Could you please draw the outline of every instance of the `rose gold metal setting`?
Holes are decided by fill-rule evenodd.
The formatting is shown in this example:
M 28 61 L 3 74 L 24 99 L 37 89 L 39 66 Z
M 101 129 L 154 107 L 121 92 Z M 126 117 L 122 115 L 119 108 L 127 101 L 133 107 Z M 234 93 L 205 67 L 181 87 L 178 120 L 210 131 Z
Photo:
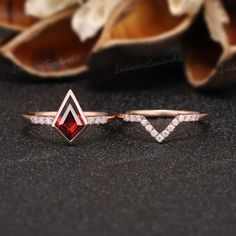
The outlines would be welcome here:
M 110 120 L 115 119 L 115 116 L 111 116 L 106 113 L 102 112 L 83 112 L 73 92 L 69 90 L 60 107 L 58 111 L 46 112 L 31 112 L 23 115 L 24 120 L 29 123 L 35 125 L 46 125 L 51 126 L 57 130 L 70 144 L 73 143 L 80 133 L 89 125 L 102 125 L 108 123 Z M 75 127 L 81 127 L 76 133 L 73 137 L 68 137 L 62 132 L 58 126 L 58 124 L 63 126 L 67 119 L 69 115 L 72 117 Z
M 184 122 L 195 122 L 200 121 L 204 119 L 208 116 L 208 114 L 199 112 L 189 111 L 167 110 L 134 110 L 128 112 L 124 114 L 119 114 L 118 113 L 117 118 L 121 119 L 126 122 L 132 122 L 140 123 L 146 130 L 156 141 L 160 143 L 164 141 L 175 129 L 178 125 Z M 148 118 L 172 118 L 170 117 L 174 117 L 174 118 L 171 122 L 162 132 L 158 132 L 147 119 Z
M 107 123 L 112 120 L 116 119 L 126 121 L 124 122 L 140 123 L 146 130 L 156 141 L 160 143 L 164 141 L 175 129 L 178 125 L 184 122 L 195 122 L 200 121 L 206 118 L 209 114 L 200 112 L 190 111 L 168 110 L 135 110 L 129 111 L 123 114 L 108 115 L 108 113 L 100 112 L 83 112 L 76 98 L 71 90 L 69 90 L 60 107 L 58 111 L 46 112 L 31 112 L 23 115 L 24 120 L 29 123 L 35 125 L 46 125 L 51 126 L 57 130 L 69 143 L 73 143 L 80 133 L 89 125 L 102 125 Z M 162 132 L 158 132 L 146 118 L 170 118 L 172 117 L 174 118 L 171 122 Z M 79 130 L 75 132 L 74 136 L 68 138 L 58 125 L 65 125 L 67 118 L 68 120 L 69 114 L 72 119 L 72 132 L 74 132 L 73 129 L 79 127 Z M 70 127 L 65 126 L 70 132 Z

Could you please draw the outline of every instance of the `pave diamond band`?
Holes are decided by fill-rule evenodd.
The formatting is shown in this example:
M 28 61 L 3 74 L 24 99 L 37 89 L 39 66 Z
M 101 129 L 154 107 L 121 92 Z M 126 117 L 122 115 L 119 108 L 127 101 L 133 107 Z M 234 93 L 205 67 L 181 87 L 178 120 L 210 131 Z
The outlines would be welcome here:
M 201 120 L 207 117 L 206 113 L 195 112 L 191 111 L 185 111 L 163 110 L 137 110 L 135 111 L 130 111 L 125 114 L 118 115 L 120 119 L 124 119 L 122 120 L 126 122 L 136 123 L 140 123 L 146 130 L 156 141 L 160 143 L 164 141 L 175 129 L 178 125 L 184 122 L 196 122 Z M 170 124 L 162 131 L 158 132 L 147 119 L 146 117 L 154 118 L 163 117 L 174 117 Z
M 52 126 L 55 118 L 55 116 L 50 116 L 51 112 L 49 112 L 49 116 L 47 116 L 47 112 L 46 111 L 43 117 L 42 112 L 40 115 L 34 114 L 27 114 L 23 116 L 32 124 L 37 125 L 45 125 Z M 100 125 L 108 123 L 110 117 L 106 115 L 104 115 L 105 113 L 94 112 L 93 113 L 98 116 L 86 116 L 88 126 L 89 125 Z M 88 112 L 91 114 L 92 112 Z M 86 112 L 83 113 L 86 114 Z
M 107 113 L 99 112 L 83 112 L 83 113 L 85 117 L 85 123 L 83 124 L 76 123 L 75 120 L 71 120 L 71 117 L 69 121 L 68 122 L 66 118 L 64 125 L 63 123 L 63 129 L 59 130 L 63 135 L 69 143 L 72 143 L 78 135 L 85 127 L 95 125 L 103 125 L 109 122 L 109 120 L 115 118 L 112 116 L 108 116 Z M 56 112 L 34 112 L 36 113 L 32 113 L 24 114 L 23 117 L 27 122 L 33 125 L 42 125 L 50 126 L 55 128 L 54 124 L 56 117 Z M 83 127 L 81 129 L 77 128 L 79 127 Z M 75 131 L 79 131 L 75 133 L 74 134 Z

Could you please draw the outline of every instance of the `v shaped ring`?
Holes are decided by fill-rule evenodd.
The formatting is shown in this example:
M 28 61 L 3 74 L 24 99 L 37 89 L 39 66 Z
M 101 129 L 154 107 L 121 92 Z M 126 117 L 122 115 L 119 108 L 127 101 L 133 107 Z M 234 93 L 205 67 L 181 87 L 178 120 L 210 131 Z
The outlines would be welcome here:
M 184 122 L 196 122 L 206 118 L 207 114 L 198 112 L 186 111 L 161 110 L 138 110 L 134 111 L 131 111 L 126 114 L 117 115 L 126 122 L 139 123 L 143 126 L 146 130 L 156 141 L 160 143 L 164 141 L 175 129 L 178 125 Z M 159 132 L 158 132 L 148 120 L 146 117 L 156 118 L 161 117 L 174 117 L 173 119 L 170 123 L 163 131 Z

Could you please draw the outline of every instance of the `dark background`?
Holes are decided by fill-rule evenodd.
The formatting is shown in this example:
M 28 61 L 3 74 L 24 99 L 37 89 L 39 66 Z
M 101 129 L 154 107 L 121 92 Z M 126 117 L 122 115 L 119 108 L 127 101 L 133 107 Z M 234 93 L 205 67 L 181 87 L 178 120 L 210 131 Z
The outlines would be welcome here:
M 236 136 L 236 102 L 235 87 L 220 91 L 198 91 L 187 85 L 179 65 L 157 67 L 117 74 L 115 69 L 106 74 L 91 72 L 77 78 L 72 78 L 56 83 L 38 80 L 23 73 L 6 60 L 0 59 L 1 78 L 0 83 L 0 109 L 1 113 L 0 128 L 0 235 L 51 235 L 126 235 L 130 236 L 135 235 L 236 235 L 236 150 L 235 146 Z M 185 124 L 180 127 L 162 144 L 156 143 L 139 124 L 127 124 L 117 121 L 102 127 L 89 127 L 80 137 L 75 145 L 69 147 L 59 135 L 48 127 L 32 127 L 22 122 L 21 114 L 28 111 L 49 110 L 57 110 L 69 88 L 73 89 L 83 109 L 116 112 L 120 112 L 130 109 L 156 108 L 201 110 L 212 114 L 211 119 L 203 124 Z M 152 120 L 153 124 L 161 130 L 171 121 L 167 120 Z

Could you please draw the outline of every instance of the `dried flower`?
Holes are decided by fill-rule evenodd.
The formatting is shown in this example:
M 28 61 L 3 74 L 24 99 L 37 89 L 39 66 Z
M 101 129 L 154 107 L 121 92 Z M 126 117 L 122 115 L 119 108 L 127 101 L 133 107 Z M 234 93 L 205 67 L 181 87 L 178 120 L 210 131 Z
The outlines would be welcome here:
M 236 44 L 236 4 L 234 0 L 86 0 L 29 0 L 15 1 L 0 1 L 0 25 L 8 29 L 22 31 L 19 35 L 13 38 L 9 43 L 5 43 L 6 37 L 2 37 L 2 44 L 1 53 L 10 59 L 25 70 L 33 74 L 43 77 L 58 77 L 79 74 L 91 67 L 108 66 L 108 63 L 119 63 L 121 59 L 131 60 L 135 56 L 151 56 L 165 57 L 170 56 L 170 48 L 183 42 L 183 62 L 186 76 L 190 84 L 196 87 L 225 85 L 227 81 L 235 80 Z M 24 7 L 30 16 L 25 14 Z
M 122 0 L 89 0 L 86 2 L 82 0 L 27 0 L 25 6 L 26 15 L 27 14 L 35 17 L 44 18 L 56 13 L 69 7 L 77 3 L 81 5 L 75 14 L 72 18 L 72 26 L 74 30 L 78 35 L 82 42 L 94 36 L 105 24 L 107 20 L 111 13 L 114 9 Z

